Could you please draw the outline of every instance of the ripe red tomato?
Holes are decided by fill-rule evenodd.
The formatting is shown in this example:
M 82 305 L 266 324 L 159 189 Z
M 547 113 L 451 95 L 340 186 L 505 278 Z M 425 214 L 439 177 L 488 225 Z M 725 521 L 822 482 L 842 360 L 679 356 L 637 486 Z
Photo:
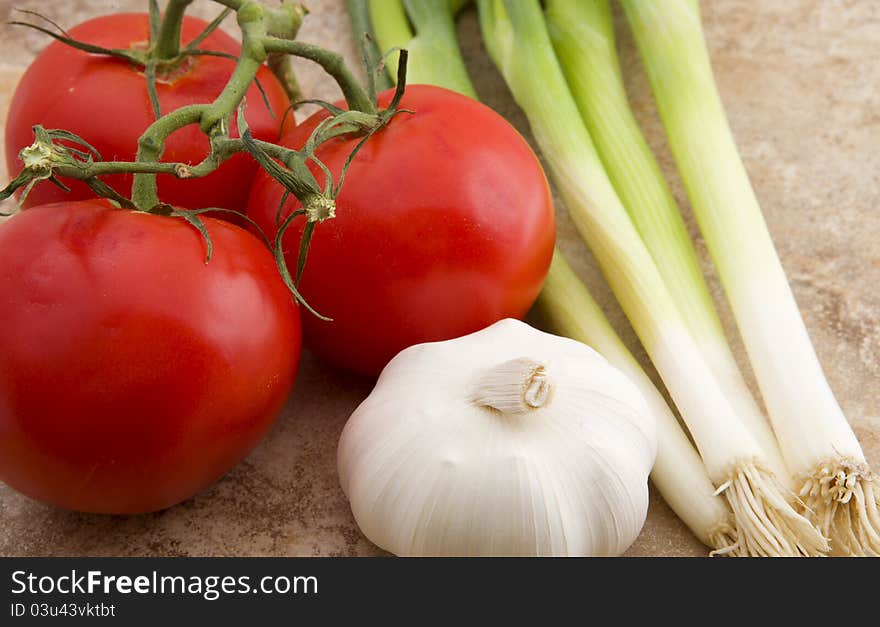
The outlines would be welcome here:
M 193 496 L 219 478 L 250 451 L 269 429 L 290 391 L 298 364 L 301 336 L 298 310 L 279 276 L 272 257 L 261 242 L 239 227 L 211 218 L 203 219 L 214 243 L 213 259 L 206 265 L 204 239 L 184 220 L 116 209 L 102 199 L 41 206 L 19 213 L 0 228 L 0 479 L 25 495 L 65 508 L 89 512 L 129 514 L 159 510 Z
M 337 202 L 336 218 L 317 225 L 301 286 L 302 294 L 317 311 L 334 319 L 328 323 L 304 313 L 303 324 L 306 345 L 323 360 L 363 373 L 376 375 L 399 350 L 416 343 L 446 339 L 470 333 L 506 317 L 523 317 L 537 296 L 551 261 L 555 233 L 554 210 L 547 181 L 536 157 L 522 137 L 500 115 L 476 101 L 439 87 L 417 85 L 408 87 L 400 107 L 414 111 L 400 114 L 366 143 L 353 162 Z M 247 212 L 268 233 L 276 233 L 275 218 L 283 189 L 264 172 L 256 174 Z M 337 177 L 357 138 L 345 137 L 324 144 L 316 153 Z M 285 137 L 283 144 L 301 148 L 314 126 L 327 115 L 323 112 L 313 116 Z M 303 220 L 290 227 L 284 241 L 289 267 L 295 268 Z M 291 201 L 283 213 L 287 215 L 299 205 Z M 386 106 L 392 94 L 387 91 L 379 100 Z M 324 180 L 318 167 L 311 168 L 318 181 Z
M 11 102 L 5 134 L 5 151 L 11 178 L 23 167 L 17 152 L 33 142 L 32 125 L 70 130 L 95 146 L 105 160 L 134 160 L 139 136 L 155 120 L 142 70 L 126 61 L 82 52 L 59 42 L 52 42 L 32 63 L 20 81 Z M 159 195 L 163 202 L 187 208 L 218 207 L 244 211 L 249 186 L 258 166 L 248 155 L 239 154 L 226 161 L 217 171 L 202 179 L 180 180 L 170 176 L 159 176 Z M 186 105 L 212 102 L 225 86 L 235 65 L 233 60 L 210 56 L 189 57 L 174 76 L 156 85 L 162 113 L 166 113 Z M 127 48 L 147 42 L 149 37 L 148 17 L 143 14 L 115 14 L 89 20 L 70 30 L 71 38 L 109 48 Z M 266 67 L 258 73 L 276 118 L 266 107 L 256 85 L 248 89 L 246 117 L 256 138 L 277 141 L 282 115 L 289 102 L 279 83 Z M 163 160 L 196 164 L 208 153 L 208 140 L 194 124 L 176 132 L 168 140 Z M 38 184 L 26 199 L 26 206 L 96 197 L 95 193 L 82 182 L 64 179 L 72 191 L 68 194 L 50 183 Z M 217 30 L 201 44 L 200 48 L 239 55 L 241 46 L 230 36 Z M 183 22 L 182 41 L 187 44 L 207 26 L 204 21 L 187 16 Z M 114 175 L 103 179 L 123 195 L 130 195 L 132 176 Z M 292 117 L 288 116 L 285 128 L 292 128 Z

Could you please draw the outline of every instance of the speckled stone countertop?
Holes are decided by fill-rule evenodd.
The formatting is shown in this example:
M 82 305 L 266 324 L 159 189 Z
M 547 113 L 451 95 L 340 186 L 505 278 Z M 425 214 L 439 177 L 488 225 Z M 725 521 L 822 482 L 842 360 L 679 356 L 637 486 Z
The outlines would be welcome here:
M 704 20 L 717 79 L 739 146 L 827 376 L 875 468 L 880 464 L 880 186 L 880 2 L 860 0 L 710 0 L 703 3 Z M 36 503 L 0 484 L 0 555 L 304 556 L 384 554 L 359 533 L 337 481 L 334 458 L 337 438 L 349 414 L 370 391 L 370 383 L 324 367 L 306 353 L 291 400 L 268 437 L 243 463 L 198 497 L 158 514 L 126 518 L 70 513 Z M 101 12 L 145 9 L 145 0 L 48 2 L 44 0 L 0 0 L 0 117 L 5 117 L 13 87 L 27 63 L 45 44 L 44 37 L 7 26 L 13 7 L 38 10 L 68 27 Z M 687 207 L 631 37 L 618 19 L 619 46 L 632 105 L 683 207 Z M 481 47 L 475 11 L 468 9 L 458 23 L 469 68 L 483 100 L 509 118 L 528 136 L 527 125 Z M 704 556 L 705 550 L 652 490 L 651 508 L 645 527 L 627 555 Z M 356 58 L 342 0 L 311 0 L 301 39 L 337 49 L 354 63 Z M 560 208 L 559 243 L 631 347 L 636 345 L 633 335 L 567 217 Z M 297 71 L 306 96 L 334 99 L 339 94 L 317 69 L 297 61 Z M 731 318 L 692 219 L 687 217 L 729 333 L 734 333 Z M 212 18 L 218 9 L 206 0 L 194 3 L 193 13 Z M 744 355 L 737 338 L 735 347 L 739 358 Z

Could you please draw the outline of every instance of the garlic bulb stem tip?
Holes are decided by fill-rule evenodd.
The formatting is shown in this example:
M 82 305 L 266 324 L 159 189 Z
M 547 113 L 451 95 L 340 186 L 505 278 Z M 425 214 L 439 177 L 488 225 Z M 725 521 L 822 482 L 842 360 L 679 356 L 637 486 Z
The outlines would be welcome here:
M 553 390 L 553 382 L 544 363 L 529 357 L 521 357 L 506 361 L 490 368 L 482 373 L 475 382 L 471 398 L 476 405 L 493 409 L 505 414 L 522 414 L 543 407 L 550 401 Z

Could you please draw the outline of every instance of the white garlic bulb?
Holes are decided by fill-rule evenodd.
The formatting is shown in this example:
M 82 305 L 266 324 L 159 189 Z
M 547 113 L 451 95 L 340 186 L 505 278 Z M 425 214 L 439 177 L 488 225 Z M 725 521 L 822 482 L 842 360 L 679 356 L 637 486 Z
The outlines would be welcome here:
M 648 504 L 647 479 L 657 451 L 654 420 L 636 386 L 592 349 L 576 341 L 545 333 L 509 318 L 476 333 L 449 341 L 413 346 L 401 352 L 384 369 L 372 393 L 355 411 L 343 430 L 338 450 L 338 471 L 359 528 L 375 545 L 400 556 L 538 556 L 547 555 L 610 556 L 622 554 L 636 538 L 645 520 Z

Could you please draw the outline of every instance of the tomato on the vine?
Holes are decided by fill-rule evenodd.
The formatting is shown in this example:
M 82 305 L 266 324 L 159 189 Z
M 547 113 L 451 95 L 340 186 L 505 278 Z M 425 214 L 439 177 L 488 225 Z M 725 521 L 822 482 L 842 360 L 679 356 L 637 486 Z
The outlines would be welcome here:
M 202 218 L 213 243 L 213 258 L 206 264 L 206 240 L 184 219 L 117 209 L 105 200 L 85 200 L 37 207 L 21 212 L 0 228 L 0 479 L 24 494 L 60 507 L 89 512 L 128 514 L 159 510 L 191 497 L 223 475 L 252 449 L 270 428 L 290 392 L 298 363 L 301 337 L 299 311 L 279 275 L 271 253 L 255 236 L 225 221 Z
M 523 317 L 535 299 L 550 265 L 555 237 L 554 211 L 548 183 L 536 156 L 516 130 L 499 115 L 481 103 L 447 90 L 425 85 L 409 86 L 400 105 L 403 111 L 367 141 L 351 165 L 337 201 L 336 217 L 316 226 L 300 288 L 304 297 L 318 312 L 333 319 L 330 323 L 304 313 L 303 324 L 306 345 L 323 360 L 366 374 L 377 374 L 396 353 L 412 344 L 446 339 L 473 332 L 505 317 Z M 277 232 L 276 217 L 284 189 L 261 170 L 254 181 L 247 212 L 269 235 Z M 345 136 L 323 144 L 315 153 L 337 178 L 349 153 L 361 138 Z M 288 147 L 301 148 L 316 125 L 328 115 L 320 111 L 281 140 Z M 298 218 L 283 237 L 289 267 L 295 268 L 304 221 Z M 291 199 L 280 215 L 287 216 L 300 205 Z M 325 179 L 320 169 L 311 162 L 310 167 L 320 183 Z M 380 104 L 387 105 L 393 95 L 389 92 L 380 95 Z
M 5 152 L 11 177 L 23 167 L 17 153 L 33 141 L 32 125 L 68 130 L 84 139 L 97 149 L 104 160 L 133 161 L 139 137 L 155 119 L 143 69 L 123 59 L 86 53 L 55 40 L 35 58 L 23 76 L 11 101 L 5 136 Z M 218 207 L 243 211 L 251 182 L 258 167 L 248 155 L 238 154 L 223 163 L 217 171 L 201 179 L 179 180 L 167 175 L 159 178 L 159 198 L 167 204 L 191 208 Z M 156 87 L 162 114 L 187 105 L 211 103 L 225 87 L 236 64 L 234 59 L 202 55 L 186 57 L 177 67 L 159 77 Z M 149 17 L 145 14 L 116 14 L 94 18 L 69 30 L 70 38 L 106 48 L 126 49 L 146 45 L 149 39 Z M 284 113 L 290 103 L 279 82 L 265 66 L 256 74 L 271 106 L 269 111 L 255 82 L 248 88 L 246 117 L 255 137 L 275 142 L 278 138 Z M 193 124 L 170 135 L 162 160 L 192 164 L 200 162 L 208 153 L 208 138 Z M 48 182 L 36 186 L 25 201 L 25 206 L 96 197 L 95 193 L 82 181 L 63 179 L 71 190 L 70 194 Z M 198 47 L 202 49 L 238 56 L 241 46 L 228 34 L 216 29 Z M 186 15 L 182 27 L 183 45 L 194 39 L 208 25 L 203 21 Z M 125 196 L 129 196 L 133 176 L 119 174 L 102 179 Z M 285 117 L 285 130 L 293 126 L 291 114 Z

